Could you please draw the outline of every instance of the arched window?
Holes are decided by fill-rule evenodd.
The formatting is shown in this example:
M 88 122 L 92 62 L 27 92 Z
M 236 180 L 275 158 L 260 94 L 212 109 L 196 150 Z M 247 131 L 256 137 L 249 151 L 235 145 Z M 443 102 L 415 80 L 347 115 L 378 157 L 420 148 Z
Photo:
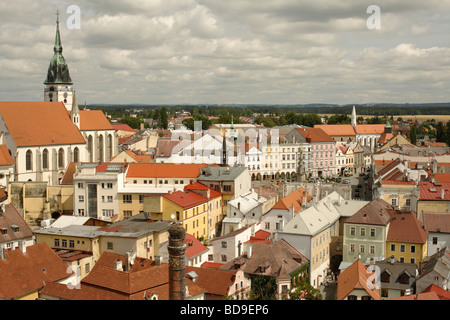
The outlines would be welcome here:
M 99 154 L 98 158 L 98 161 L 103 162 L 104 162 L 104 139 L 103 135 L 100 135 L 98 141 L 99 144 L 98 149 Z
M 92 135 L 89 135 L 88 139 L 87 150 L 88 148 L 89 157 L 89 161 L 92 162 L 93 162 L 93 139 Z
M 73 152 L 73 161 L 75 162 L 79 162 L 79 151 L 78 147 L 75 147 L 74 151 Z
M 30 151 L 29 149 L 26 153 L 26 170 L 32 170 L 32 157 L 33 157 L 31 149 Z
M 112 145 L 113 139 L 111 134 L 108 135 L 107 143 L 107 147 L 108 153 L 107 158 L 108 156 L 108 160 L 109 162 L 113 155 L 113 147 Z
M 42 167 L 43 169 L 47 169 L 49 168 L 48 163 L 48 150 L 46 149 L 44 149 L 42 155 Z
M 60 168 L 64 168 L 64 149 L 62 148 L 60 148 L 58 152 L 58 167 Z

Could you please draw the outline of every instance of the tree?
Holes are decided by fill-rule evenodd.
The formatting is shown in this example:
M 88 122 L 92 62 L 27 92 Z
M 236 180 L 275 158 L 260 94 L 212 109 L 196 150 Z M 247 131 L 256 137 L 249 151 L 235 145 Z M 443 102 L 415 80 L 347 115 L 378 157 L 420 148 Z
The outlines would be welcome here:
M 166 107 L 163 106 L 160 110 L 159 115 L 159 120 L 158 122 L 161 128 L 163 129 L 167 129 L 168 127 L 168 116 L 167 112 Z
M 275 277 L 271 276 L 255 275 L 250 275 L 251 279 L 251 289 L 249 293 L 249 300 L 276 300 L 277 286 Z
M 441 123 L 443 122 L 439 122 L 436 127 L 436 142 L 445 142 L 446 140 L 446 131 L 444 125 Z
M 413 145 L 416 145 L 417 141 L 417 129 L 415 124 L 414 123 L 411 127 L 410 134 L 410 140 Z

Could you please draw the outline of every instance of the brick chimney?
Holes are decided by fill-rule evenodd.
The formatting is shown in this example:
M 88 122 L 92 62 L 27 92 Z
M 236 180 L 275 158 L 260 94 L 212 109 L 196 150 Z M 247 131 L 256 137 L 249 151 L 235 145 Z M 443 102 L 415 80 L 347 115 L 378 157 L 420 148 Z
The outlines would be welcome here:
M 186 245 L 184 244 L 185 236 L 185 230 L 181 223 L 173 223 L 169 229 L 169 242 L 168 246 L 169 260 L 169 300 L 184 300 L 186 295 L 185 274 L 185 255 Z

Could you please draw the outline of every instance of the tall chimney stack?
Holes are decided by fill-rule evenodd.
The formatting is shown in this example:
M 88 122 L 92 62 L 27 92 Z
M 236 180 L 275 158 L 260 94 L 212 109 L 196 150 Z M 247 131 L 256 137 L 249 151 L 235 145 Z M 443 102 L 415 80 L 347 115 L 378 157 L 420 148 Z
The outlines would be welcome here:
M 186 245 L 184 244 L 185 236 L 185 230 L 180 222 L 176 222 L 171 225 L 169 229 L 169 242 L 168 246 L 169 260 L 169 300 L 184 300 L 186 291 L 185 286 L 185 255 Z

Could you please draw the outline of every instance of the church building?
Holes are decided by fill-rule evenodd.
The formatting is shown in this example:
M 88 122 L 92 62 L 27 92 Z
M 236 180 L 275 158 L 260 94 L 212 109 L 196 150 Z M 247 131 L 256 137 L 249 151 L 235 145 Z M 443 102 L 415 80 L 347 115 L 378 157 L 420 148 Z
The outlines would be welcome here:
M 107 162 L 118 153 L 118 138 L 115 130 L 101 110 L 79 110 L 68 66 L 63 56 L 59 26 L 59 20 L 57 20 L 54 53 L 49 65 L 46 79 L 44 83 L 44 102 L 0 102 L 0 145 L 5 145 L 14 162 L 14 172 L 12 181 L 42 181 L 51 184 L 58 184 L 70 162 Z

